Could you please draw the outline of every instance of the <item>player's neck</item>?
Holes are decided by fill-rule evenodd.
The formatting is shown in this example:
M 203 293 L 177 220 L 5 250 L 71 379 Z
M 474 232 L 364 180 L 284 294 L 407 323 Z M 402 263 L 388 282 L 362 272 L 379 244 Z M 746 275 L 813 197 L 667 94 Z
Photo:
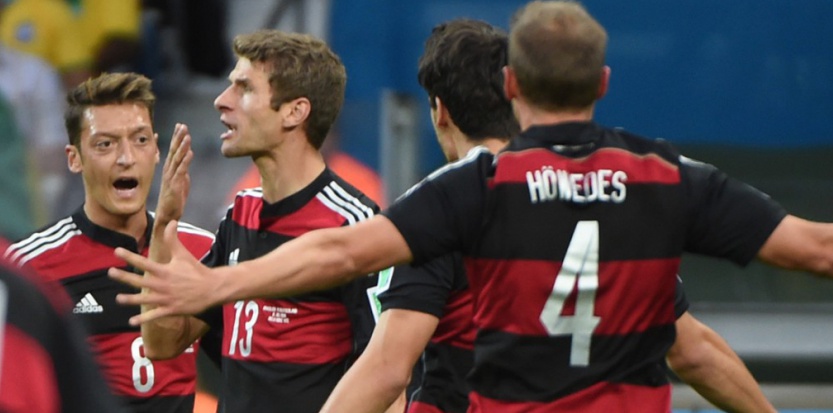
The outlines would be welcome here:
M 116 215 L 107 211 L 101 206 L 89 201 L 84 204 L 84 211 L 88 219 L 93 223 L 101 227 L 130 236 L 136 240 L 140 250 L 148 242 L 145 238 L 148 223 L 146 209 L 144 208 L 134 214 L 126 215 Z
M 325 169 L 325 165 L 322 154 L 307 143 L 288 150 L 282 148 L 258 157 L 253 160 L 261 176 L 263 195 L 264 200 L 269 203 L 275 203 L 303 189 L 315 180 Z
M 594 105 L 584 109 L 576 110 L 563 110 L 553 111 L 545 110 L 529 104 L 525 102 L 521 99 L 517 99 L 515 103 L 516 113 L 522 132 L 532 126 L 539 125 L 548 125 L 572 122 L 587 122 L 591 121 L 593 117 Z
M 503 148 L 508 142 L 508 141 L 495 138 L 490 137 L 480 140 L 466 140 L 460 143 L 457 147 L 458 152 L 461 158 L 466 156 L 471 149 L 480 146 L 486 147 L 491 153 L 495 154 Z

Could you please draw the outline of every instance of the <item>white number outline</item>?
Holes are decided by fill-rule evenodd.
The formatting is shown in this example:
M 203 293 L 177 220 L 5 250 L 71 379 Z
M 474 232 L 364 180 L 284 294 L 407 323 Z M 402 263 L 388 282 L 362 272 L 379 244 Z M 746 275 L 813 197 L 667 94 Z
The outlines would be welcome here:
M 570 366 L 589 366 L 591 338 L 601 319 L 594 314 L 595 299 L 598 288 L 599 230 L 598 221 L 578 221 L 563 260 L 561 268 L 554 281 L 552 291 L 538 318 L 551 336 L 570 335 L 572 339 L 570 357 Z M 567 316 L 561 315 L 565 302 L 577 286 L 578 289 L 574 315 Z
M 143 341 L 142 337 L 137 337 L 131 344 L 131 355 L 134 362 L 132 366 L 132 377 L 134 388 L 141 393 L 147 393 L 153 387 L 155 380 L 155 371 L 152 361 L 146 357 L 142 355 L 143 349 Z M 146 369 L 147 382 L 143 383 L 141 376 L 141 369 Z
M 229 355 L 234 355 L 239 346 L 241 357 L 249 357 L 251 353 L 252 347 L 253 329 L 259 315 L 259 308 L 256 301 L 248 301 L 240 300 L 234 303 L 235 311 L 235 318 L 232 335 L 229 345 Z M 245 314 L 247 318 L 244 327 L 246 334 L 244 338 L 238 341 L 238 333 L 241 316 Z

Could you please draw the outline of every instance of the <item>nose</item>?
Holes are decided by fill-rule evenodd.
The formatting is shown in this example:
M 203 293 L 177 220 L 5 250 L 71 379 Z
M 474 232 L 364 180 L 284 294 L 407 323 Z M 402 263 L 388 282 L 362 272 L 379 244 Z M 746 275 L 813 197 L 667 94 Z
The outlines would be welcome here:
M 215 98 L 214 102 L 214 106 L 216 110 L 222 112 L 230 108 L 228 102 L 227 104 L 228 99 L 228 95 L 231 89 L 231 85 L 225 89 Z
M 117 164 L 120 166 L 125 166 L 125 167 L 133 165 L 135 163 L 135 159 L 134 148 L 128 142 L 123 142 L 118 145 L 118 151 Z

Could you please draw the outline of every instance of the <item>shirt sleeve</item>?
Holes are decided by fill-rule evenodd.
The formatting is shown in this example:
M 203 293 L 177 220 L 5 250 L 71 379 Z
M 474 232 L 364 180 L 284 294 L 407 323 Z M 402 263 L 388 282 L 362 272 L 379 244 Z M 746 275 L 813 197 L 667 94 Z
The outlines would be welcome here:
M 351 325 L 353 336 L 354 346 L 354 355 L 357 355 L 364 351 L 369 341 L 375 326 L 375 317 L 372 309 L 376 298 L 374 292 L 378 278 L 377 273 L 351 281 L 346 285 L 341 287 L 342 300 L 347 310 Z
M 202 313 L 194 315 L 195 317 L 206 323 L 210 329 L 200 340 L 200 346 L 203 352 L 219 367 L 222 346 L 223 326 L 223 306 L 217 306 L 208 309 Z M 230 220 L 231 209 L 229 209 L 228 215 L 220 224 L 208 253 L 201 261 L 205 265 L 211 268 L 222 266 L 227 264 L 225 247 L 227 227 L 226 223 Z
M 686 235 L 686 251 L 728 259 L 743 267 L 757 256 L 759 250 L 787 214 L 783 207 L 758 189 L 730 177 L 713 166 L 682 157 L 681 162 L 681 178 L 687 201 L 689 223 Z
M 227 254 L 225 246 L 226 242 L 227 242 L 226 235 L 228 231 L 228 222 L 231 222 L 231 209 L 229 209 L 225 218 L 220 223 L 212 244 L 208 253 L 202 258 L 201 262 L 208 267 L 211 268 L 227 265 Z
M 434 172 L 395 201 L 391 207 L 383 213 L 396 227 L 406 241 L 414 258 L 413 265 L 420 265 L 430 260 L 455 251 L 464 252 L 476 242 L 486 208 L 487 192 L 487 182 L 491 169 L 493 157 L 484 147 L 481 151 L 474 151 L 464 159 L 448 165 Z
M 677 281 L 675 293 L 675 317 L 678 319 L 688 310 L 690 305 L 685 294 L 681 277 L 677 274 Z
M 433 260 L 421 266 L 402 265 L 395 268 L 387 286 L 380 286 L 379 298 L 383 312 L 389 309 L 402 309 L 416 311 L 432 315 L 438 318 L 442 318 L 447 300 L 453 288 L 454 266 L 454 261 L 451 254 Z

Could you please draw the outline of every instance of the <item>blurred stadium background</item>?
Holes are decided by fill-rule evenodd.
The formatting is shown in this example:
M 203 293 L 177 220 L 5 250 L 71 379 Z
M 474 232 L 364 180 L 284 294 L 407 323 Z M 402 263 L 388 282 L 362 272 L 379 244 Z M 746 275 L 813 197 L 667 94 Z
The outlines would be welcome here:
M 827 0 L 738 0 L 628 1 L 583 0 L 587 8 L 608 29 L 610 37 L 608 63 L 612 68 L 611 92 L 597 105 L 598 122 L 669 140 L 690 157 L 713 164 L 772 195 L 794 213 L 814 220 L 833 221 L 833 134 L 829 125 L 833 111 L 833 2 Z M 208 2 L 220 6 L 222 40 L 198 53 L 219 52 L 231 57 L 229 43 L 234 34 L 268 27 L 307 32 L 326 38 L 348 67 L 347 99 L 336 129 L 342 149 L 381 174 L 389 200 L 444 162 L 428 120 L 427 101 L 416 81 L 416 66 L 424 41 L 434 24 L 456 17 L 479 18 L 506 29 L 511 15 L 525 0 L 220 0 Z M 724 336 L 748 365 L 772 401 L 785 412 L 833 411 L 833 282 L 790 273 L 755 264 L 746 269 L 698 257 L 686 257 L 682 273 L 693 314 Z M 176 121 L 191 125 L 196 154 L 192 170 L 192 193 L 185 219 L 213 231 L 228 202 L 228 191 L 249 166 L 249 159 L 224 160 L 219 153 L 219 136 L 223 128 L 211 102 L 227 83 L 226 77 L 192 73 L 182 51 L 190 47 L 176 29 L 159 26 L 153 37 L 161 68 L 154 81 L 161 100 L 155 116 L 163 148 Z M 712 408 L 683 384 L 675 389 L 674 407 L 680 412 L 708 412 Z M 158 17 L 148 12 L 145 22 L 154 25 Z M 181 11 L 187 0 L 170 0 Z M 208 375 L 205 380 L 210 389 L 214 379 Z

